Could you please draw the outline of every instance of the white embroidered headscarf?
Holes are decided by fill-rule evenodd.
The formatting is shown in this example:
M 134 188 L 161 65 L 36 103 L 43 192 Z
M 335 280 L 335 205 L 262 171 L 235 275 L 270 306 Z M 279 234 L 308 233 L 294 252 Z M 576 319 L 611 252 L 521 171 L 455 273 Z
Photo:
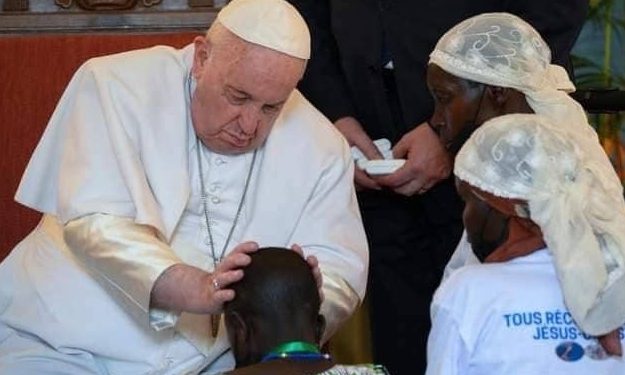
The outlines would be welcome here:
M 595 132 L 588 123 L 586 115 L 581 105 L 566 93 L 576 90 L 563 67 L 551 64 L 551 53 L 547 44 L 533 27 L 517 16 L 506 13 L 486 13 L 468 19 L 459 23 L 442 36 L 430 56 L 430 63 L 435 64 L 451 74 L 464 79 L 496 86 L 513 88 L 525 94 L 528 103 L 535 113 L 545 117 L 558 127 L 563 129 L 571 136 L 578 138 L 578 142 L 587 144 L 587 148 L 594 148 L 592 158 L 599 166 L 610 162 L 602 149 Z M 602 176 L 602 182 L 608 190 L 613 190 L 622 194 L 622 184 L 615 173 Z
M 606 191 L 600 177 L 616 173 L 609 164 L 598 165 L 594 162 L 596 149 L 569 136 L 563 126 L 557 127 L 544 117 L 532 114 L 513 114 L 493 118 L 477 129 L 456 156 L 454 172 L 457 177 L 471 185 L 500 197 L 521 199 L 528 202 L 530 219 L 541 227 L 546 244 L 552 253 L 566 304 L 577 324 L 586 334 L 601 335 L 610 332 L 625 323 L 625 203 L 622 195 Z

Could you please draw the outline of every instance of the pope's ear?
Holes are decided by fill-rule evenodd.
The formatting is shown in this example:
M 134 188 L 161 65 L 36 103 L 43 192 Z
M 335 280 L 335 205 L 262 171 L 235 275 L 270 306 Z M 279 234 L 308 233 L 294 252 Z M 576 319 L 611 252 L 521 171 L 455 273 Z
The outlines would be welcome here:
M 201 36 L 197 36 L 193 41 L 194 47 L 194 54 L 192 70 L 193 78 L 198 79 L 201 74 L 203 68 L 207 61 L 210 54 L 211 44 L 209 40 L 205 37 Z

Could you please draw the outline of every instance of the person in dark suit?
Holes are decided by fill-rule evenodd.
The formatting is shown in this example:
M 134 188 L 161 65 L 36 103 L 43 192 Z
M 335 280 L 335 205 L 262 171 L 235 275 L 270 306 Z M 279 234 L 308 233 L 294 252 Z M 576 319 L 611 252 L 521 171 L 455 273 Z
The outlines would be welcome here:
M 584 21 L 589 1 L 581 0 L 526 1 L 476 0 L 290 0 L 305 18 L 311 31 L 313 48 L 312 57 L 299 88 L 309 100 L 331 120 L 352 146 L 357 146 L 370 160 L 381 157 L 371 140 L 386 138 L 393 142 L 393 157 L 408 159 L 404 167 L 387 176 L 373 177 L 358 169 L 355 174 L 355 182 L 359 190 L 359 201 L 370 246 L 370 267 L 368 292 L 371 318 L 374 361 L 383 364 L 394 374 L 419 374 L 425 370 L 425 345 L 430 327 L 429 308 L 432 295 L 440 280 L 442 271 L 462 232 L 461 212 L 462 205 L 449 178 L 454 150 L 447 150 L 426 122 L 432 113 L 433 103 L 425 83 L 428 56 L 439 37 L 453 25 L 468 17 L 485 12 L 504 11 L 519 15 L 540 31 L 553 51 L 553 61 L 570 69 L 569 54 Z

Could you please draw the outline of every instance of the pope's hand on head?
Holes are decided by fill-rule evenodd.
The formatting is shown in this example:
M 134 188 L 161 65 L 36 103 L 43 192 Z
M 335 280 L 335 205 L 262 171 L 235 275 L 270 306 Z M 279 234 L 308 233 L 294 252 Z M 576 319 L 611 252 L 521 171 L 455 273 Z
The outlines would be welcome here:
M 234 290 L 230 289 L 231 284 L 238 282 L 244 275 L 244 267 L 250 264 L 251 260 L 250 254 L 258 249 L 258 244 L 254 242 L 245 242 L 236 246 L 217 266 L 213 272 L 209 274 L 205 281 L 204 286 L 207 298 L 206 312 L 213 313 L 221 311 L 224 303 L 232 300 L 235 296 Z
M 406 163 L 399 169 L 391 174 L 374 178 L 379 185 L 387 187 L 399 194 L 407 196 L 424 193 L 437 183 L 449 176 L 452 169 L 452 159 L 436 134 L 427 123 L 423 123 L 404 135 L 394 147 L 393 152 L 394 157 L 406 159 Z
M 355 118 L 347 116 L 337 120 L 334 124 L 347 141 L 349 145 L 357 147 L 369 160 L 382 159 L 383 157 L 371 139 L 366 133 L 359 122 Z M 362 170 L 355 166 L 355 172 L 354 179 L 357 190 L 372 189 L 378 190 L 382 188 L 369 176 Z
M 314 255 L 306 256 L 304 255 L 303 250 L 300 245 L 294 244 L 290 248 L 296 252 L 305 259 L 312 271 L 319 293 L 322 303 L 324 299 L 324 295 L 322 290 L 323 280 L 318 260 Z
M 204 314 L 218 313 L 222 310 L 224 302 L 230 301 L 235 297 L 235 293 L 229 286 L 243 277 L 243 268 L 252 261 L 248 254 L 257 250 L 259 246 L 253 242 L 246 242 L 238 245 L 219 263 L 215 270 L 211 273 L 190 265 L 179 263 L 167 268 L 155 281 L 151 294 L 150 307 L 168 310 Z

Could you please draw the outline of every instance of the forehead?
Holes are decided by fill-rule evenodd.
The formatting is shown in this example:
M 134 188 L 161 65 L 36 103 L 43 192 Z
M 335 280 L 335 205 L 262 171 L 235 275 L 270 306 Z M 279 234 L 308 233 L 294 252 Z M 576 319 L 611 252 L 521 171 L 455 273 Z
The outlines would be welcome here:
M 235 85 L 237 89 L 252 90 L 262 90 L 265 86 L 269 86 L 276 90 L 280 91 L 285 90 L 289 91 L 293 89 L 303 74 L 304 66 L 304 60 L 294 58 L 267 48 L 256 46 L 251 46 L 219 59 L 218 63 L 224 65 L 224 78 L 228 84 Z
M 451 74 L 444 70 L 436 64 L 429 64 L 427 70 L 427 82 L 428 86 L 433 87 L 441 88 L 458 89 L 465 89 L 468 85 L 468 81 L 464 79 Z

